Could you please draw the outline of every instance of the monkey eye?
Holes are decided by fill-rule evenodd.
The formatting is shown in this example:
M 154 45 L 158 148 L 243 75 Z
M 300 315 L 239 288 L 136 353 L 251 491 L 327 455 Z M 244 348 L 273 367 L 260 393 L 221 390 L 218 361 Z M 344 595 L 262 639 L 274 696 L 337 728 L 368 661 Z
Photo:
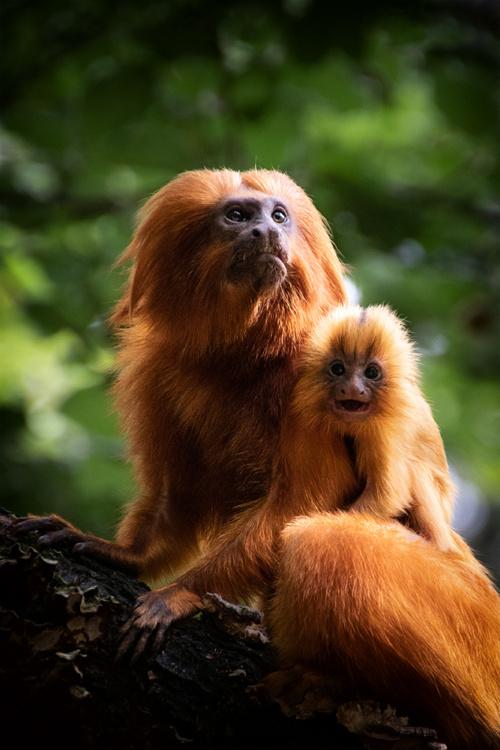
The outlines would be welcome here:
M 286 222 L 288 217 L 287 216 L 286 212 L 281 208 L 277 208 L 273 211 L 272 216 L 273 220 L 277 223 L 282 223 Z
M 233 222 L 239 222 L 246 221 L 247 218 L 246 215 L 241 208 L 233 207 L 226 212 L 226 218 Z
M 333 375 L 337 376 L 341 376 L 345 374 L 345 369 L 344 365 L 340 362 L 335 362 L 330 365 L 330 371 Z
M 364 374 L 368 379 L 372 379 L 372 380 L 376 379 L 380 376 L 381 372 L 379 367 L 375 365 L 369 365 L 365 370 Z

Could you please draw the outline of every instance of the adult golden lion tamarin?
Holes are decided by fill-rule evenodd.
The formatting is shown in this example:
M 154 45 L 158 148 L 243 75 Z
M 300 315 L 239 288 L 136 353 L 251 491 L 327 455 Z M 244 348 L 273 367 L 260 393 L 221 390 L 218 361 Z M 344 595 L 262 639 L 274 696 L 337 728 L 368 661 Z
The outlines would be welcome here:
M 304 191 L 283 173 L 261 170 L 243 172 L 202 170 L 180 174 L 145 204 L 136 233 L 122 260 L 134 260 L 130 282 L 111 320 L 120 330 L 119 375 L 113 392 L 127 435 L 140 489 L 139 496 L 126 512 L 114 543 L 81 532 L 56 516 L 21 521 L 19 529 L 38 529 L 48 544 L 63 540 L 74 543 L 76 549 L 130 571 L 151 582 L 189 567 L 203 549 L 210 549 L 231 522 L 268 492 L 272 459 L 277 450 L 281 417 L 296 377 L 297 361 L 305 336 L 329 308 L 346 300 L 342 268 L 323 220 Z M 141 627 L 150 632 L 165 614 L 160 589 L 143 599 Z M 215 576 L 206 587 L 214 592 L 220 587 Z

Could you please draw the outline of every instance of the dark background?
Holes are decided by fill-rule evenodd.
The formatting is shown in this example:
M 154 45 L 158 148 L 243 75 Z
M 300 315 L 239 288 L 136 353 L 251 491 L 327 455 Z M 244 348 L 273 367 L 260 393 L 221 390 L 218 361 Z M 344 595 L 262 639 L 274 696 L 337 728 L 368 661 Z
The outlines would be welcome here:
M 139 203 L 180 171 L 199 167 L 277 168 L 289 173 L 310 195 L 330 223 L 341 254 L 351 270 L 353 297 L 363 304 L 387 302 L 406 319 L 422 353 L 423 386 L 442 432 L 458 492 L 454 526 L 464 533 L 490 567 L 500 572 L 499 516 L 500 394 L 499 300 L 498 75 L 500 69 L 498 4 L 493 0 L 462 0 L 409 2 L 305 0 L 231 2 L 203 0 L 1 0 L 1 31 L 0 316 L 1 503 L 18 513 L 55 511 L 87 530 L 110 537 L 122 507 L 135 492 L 107 395 L 114 348 L 104 322 L 124 280 L 111 266 L 128 243 Z

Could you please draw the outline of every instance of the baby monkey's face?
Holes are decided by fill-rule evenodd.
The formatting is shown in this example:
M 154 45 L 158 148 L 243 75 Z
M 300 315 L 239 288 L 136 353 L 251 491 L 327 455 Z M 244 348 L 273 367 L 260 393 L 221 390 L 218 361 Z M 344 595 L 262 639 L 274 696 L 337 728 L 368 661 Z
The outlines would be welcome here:
M 370 356 L 358 356 L 355 352 L 346 354 L 335 352 L 328 364 L 327 373 L 329 388 L 329 404 L 335 416 L 345 422 L 358 422 L 363 421 L 372 415 L 376 410 L 378 397 L 385 380 L 383 368 L 378 360 Z

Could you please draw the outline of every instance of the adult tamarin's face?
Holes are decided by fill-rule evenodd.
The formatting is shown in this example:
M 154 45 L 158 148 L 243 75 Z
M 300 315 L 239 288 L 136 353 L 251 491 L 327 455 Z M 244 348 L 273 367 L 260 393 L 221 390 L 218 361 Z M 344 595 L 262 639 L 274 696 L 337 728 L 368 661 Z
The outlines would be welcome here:
M 294 231 L 294 223 L 284 200 L 278 197 L 268 196 L 261 197 L 240 195 L 227 197 L 216 209 L 214 220 L 214 230 L 224 240 L 228 240 L 231 251 L 227 261 L 227 280 L 235 284 L 250 284 L 257 292 L 280 286 L 287 275 L 290 258 L 290 239 Z
M 181 174 L 151 197 L 140 213 L 140 222 L 122 260 L 135 259 L 129 285 L 113 316 L 114 325 L 146 325 L 149 332 L 153 330 L 166 341 L 198 356 L 246 342 L 248 356 L 293 354 L 305 334 L 325 311 L 346 300 L 343 267 L 336 254 L 325 223 L 309 198 L 288 176 L 275 171 L 255 170 L 240 173 L 229 170 L 200 170 Z

